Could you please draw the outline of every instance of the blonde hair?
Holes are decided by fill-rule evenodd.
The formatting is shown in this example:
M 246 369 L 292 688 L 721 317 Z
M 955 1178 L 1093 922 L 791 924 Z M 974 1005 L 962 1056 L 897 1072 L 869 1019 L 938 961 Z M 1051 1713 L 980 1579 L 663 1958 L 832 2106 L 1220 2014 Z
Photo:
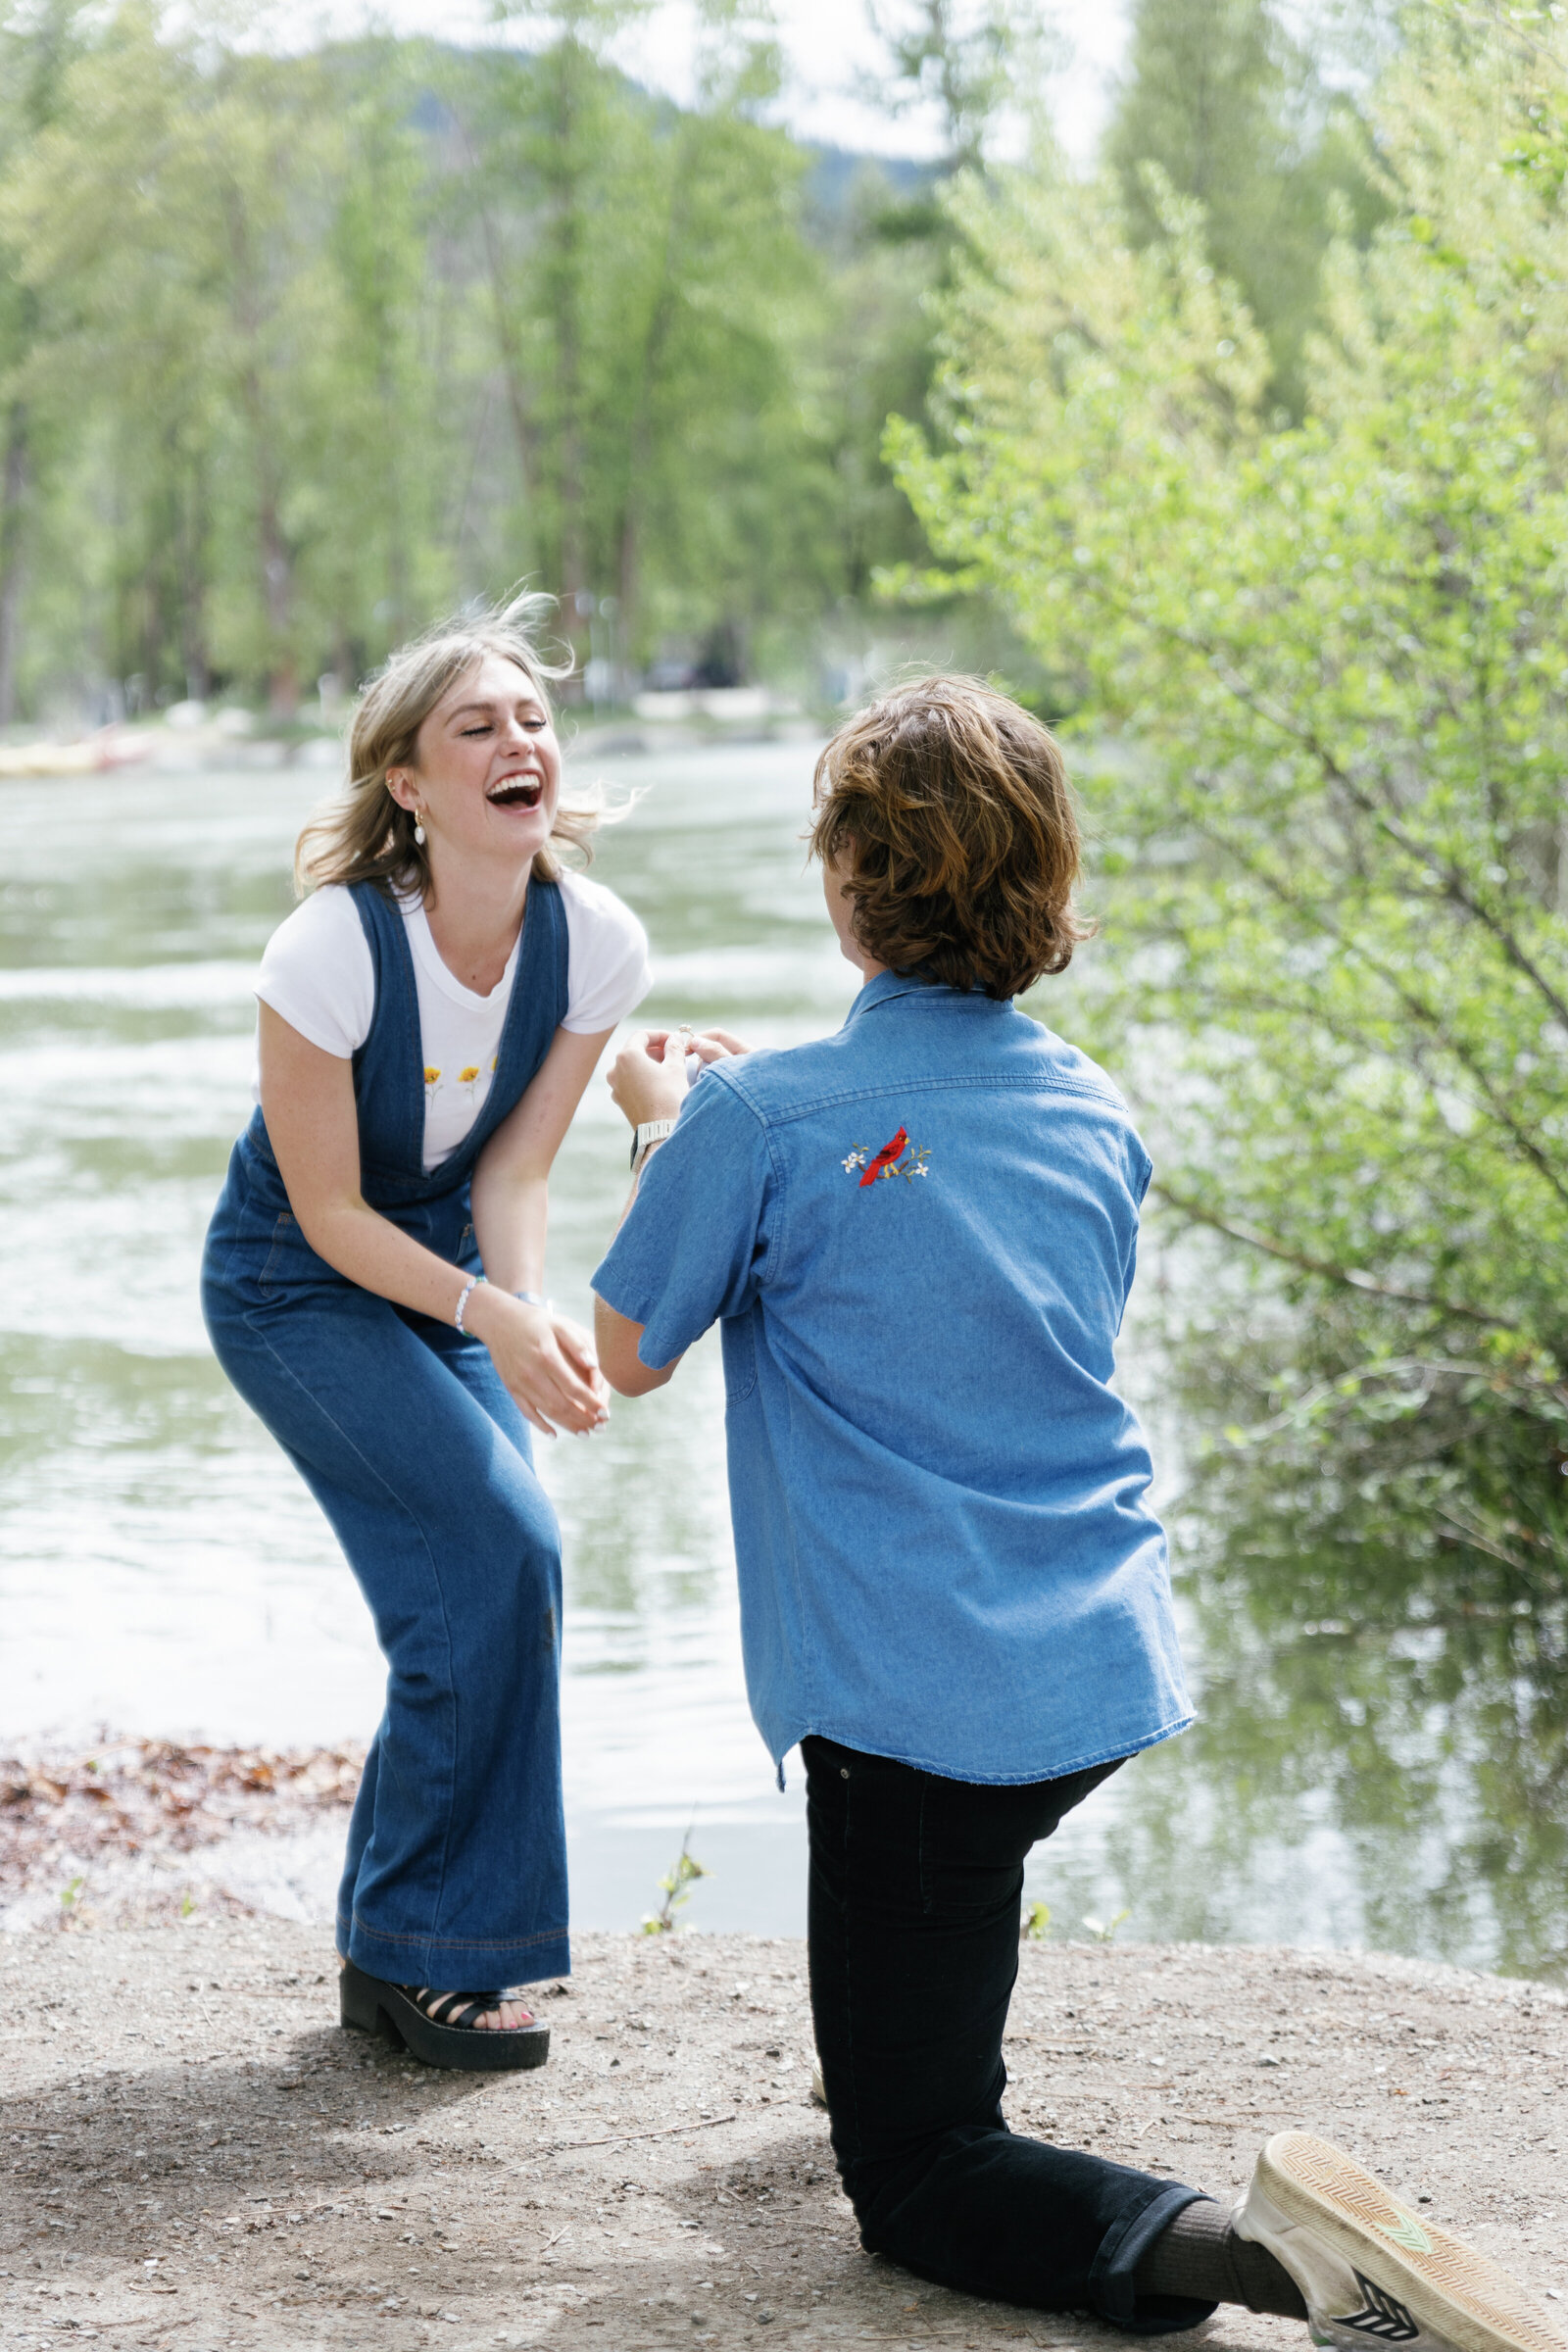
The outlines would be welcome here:
M 347 790 L 309 819 L 296 844 L 295 884 L 300 893 L 320 885 L 374 881 L 383 891 L 423 896 L 429 889 L 430 871 L 424 846 L 415 841 L 415 816 L 395 800 L 386 782 L 389 768 L 416 766 L 417 736 L 425 719 L 450 688 L 488 654 L 497 654 L 523 670 L 548 712 L 553 710 L 546 682 L 570 675 L 571 660 L 551 664 L 542 654 L 534 632 L 556 603 L 547 595 L 522 593 L 487 610 L 454 616 L 393 653 L 363 690 L 349 732 Z M 563 869 L 557 844 L 590 858 L 589 840 L 602 818 L 596 800 L 558 808 L 549 842 L 534 856 L 532 874 L 553 882 Z

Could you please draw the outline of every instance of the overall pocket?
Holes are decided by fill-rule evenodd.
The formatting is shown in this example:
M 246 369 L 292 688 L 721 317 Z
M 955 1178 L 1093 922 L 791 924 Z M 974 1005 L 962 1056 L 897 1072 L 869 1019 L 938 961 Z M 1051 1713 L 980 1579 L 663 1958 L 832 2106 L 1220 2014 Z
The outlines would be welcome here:
M 227 1282 L 255 1303 L 272 1306 L 306 1286 L 336 1286 L 344 1281 L 312 1250 L 293 1211 L 285 1207 L 261 1214 L 249 1211 L 227 1268 Z
M 275 1218 L 269 1251 L 258 1279 L 258 1289 L 265 1298 L 273 1294 L 284 1271 L 283 1261 L 297 1242 L 303 1245 L 293 1213 L 283 1209 Z

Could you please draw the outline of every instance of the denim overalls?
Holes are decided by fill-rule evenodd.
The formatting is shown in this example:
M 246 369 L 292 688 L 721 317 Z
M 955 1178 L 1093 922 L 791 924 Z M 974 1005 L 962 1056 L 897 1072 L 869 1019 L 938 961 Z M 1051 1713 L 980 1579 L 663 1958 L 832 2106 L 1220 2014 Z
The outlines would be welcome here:
M 532 1470 L 530 1432 L 480 1343 L 348 1282 L 309 1248 L 292 1213 L 259 1106 L 235 1147 L 204 1252 L 203 1308 L 220 1365 L 301 1472 L 326 1514 L 369 1605 L 389 1671 L 386 1711 L 371 1744 L 352 1821 L 337 1916 L 337 1948 L 373 1977 L 445 1989 L 490 1988 L 565 1973 L 569 1963 L 559 1723 L 560 1544 L 556 1516 Z M 534 878 L 492 1086 L 473 1131 L 434 1172 L 423 1172 L 424 1068 L 414 967 L 402 914 L 372 883 L 352 890 L 375 969 L 375 1012 L 353 1065 L 365 1200 L 441 1257 L 478 1271 L 468 1186 L 480 1150 L 532 1081 L 567 1009 L 567 925 L 557 885 Z

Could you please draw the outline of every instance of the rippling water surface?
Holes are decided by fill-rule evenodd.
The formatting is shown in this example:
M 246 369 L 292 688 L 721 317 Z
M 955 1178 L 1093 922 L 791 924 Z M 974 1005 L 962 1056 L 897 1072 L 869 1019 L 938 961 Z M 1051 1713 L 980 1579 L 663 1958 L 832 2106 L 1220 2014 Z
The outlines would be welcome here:
M 0 1439 L 0 1742 L 122 1731 L 298 1743 L 368 1738 L 379 1711 L 380 1667 L 365 1610 L 314 1502 L 221 1377 L 205 1344 L 195 1287 L 202 1233 L 250 1093 L 256 959 L 289 904 L 289 852 L 302 817 L 331 780 L 316 770 L 0 784 L 6 881 L 0 895 L 0 1072 L 8 1144 L 0 1173 L 0 1359 L 7 1399 Z M 1183 1624 L 1204 1709 L 1200 1729 L 1126 1771 L 1032 1863 L 1030 1892 L 1051 1905 L 1054 1933 L 1083 1936 L 1085 1915 L 1134 1936 L 1368 1943 L 1532 1969 L 1560 1965 L 1568 1933 L 1563 1676 L 1518 1650 L 1510 1617 L 1460 1623 L 1380 1562 L 1338 1563 L 1336 1614 L 1313 1613 L 1325 1571 L 1188 1514 L 1183 1517 Z M 665 1393 L 617 1409 L 604 1439 L 540 1448 L 566 1541 L 565 1745 L 575 1913 L 582 1926 L 630 1926 L 650 1906 L 686 1831 L 709 1871 L 685 1914 L 693 1925 L 794 1932 L 804 1925 L 804 1840 L 798 1764 L 782 1796 L 744 1707 L 723 1475 L 721 1377 L 711 1339 Z M 760 1043 L 787 1043 L 836 1027 L 854 992 L 801 857 L 812 748 L 782 743 L 602 761 L 612 790 L 639 789 L 634 814 L 605 837 L 596 870 L 634 904 L 654 937 L 659 984 L 641 1018 L 721 1020 Z M 625 1191 L 625 1126 L 597 1080 L 563 1152 L 553 1189 L 550 1287 L 577 1312 Z M 1147 1309 L 1130 1318 L 1123 1376 L 1161 1435 L 1163 1491 L 1173 1503 L 1180 1434 Z M 1072 996 L 1063 992 L 1040 1006 L 1070 1034 Z

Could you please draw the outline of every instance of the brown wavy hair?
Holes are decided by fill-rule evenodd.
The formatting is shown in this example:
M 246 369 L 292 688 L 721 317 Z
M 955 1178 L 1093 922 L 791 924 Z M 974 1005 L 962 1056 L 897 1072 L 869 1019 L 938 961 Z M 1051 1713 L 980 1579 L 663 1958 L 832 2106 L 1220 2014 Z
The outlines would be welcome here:
M 871 957 L 894 969 L 1005 1000 L 1064 968 L 1091 928 L 1075 912 L 1072 893 L 1080 871 L 1080 833 L 1061 751 L 1047 728 L 1011 700 L 973 677 L 936 675 L 890 692 L 842 726 L 821 753 L 814 776 L 811 852 L 835 867 L 853 906 L 853 936 Z
M 307 822 L 296 846 L 295 880 L 299 892 L 323 884 L 373 881 L 385 892 L 424 897 L 431 877 L 424 847 L 414 840 L 416 817 L 395 800 L 386 783 L 389 768 L 416 767 L 418 729 L 452 685 L 493 652 L 523 670 L 547 711 L 552 710 L 549 683 L 571 674 L 571 659 L 552 664 L 538 644 L 538 626 L 556 607 L 553 597 L 525 591 L 495 607 L 454 616 L 394 653 L 362 692 L 349 729 L 347 789 Z M 559 803 L 550 840 L 535 856 L 531 870 L 540 880 L 554 881 L 562 870 L 559 846 L 590 858 L 589 839 L 603 818 L 600 808 L 579 798 L 572 806 Z

